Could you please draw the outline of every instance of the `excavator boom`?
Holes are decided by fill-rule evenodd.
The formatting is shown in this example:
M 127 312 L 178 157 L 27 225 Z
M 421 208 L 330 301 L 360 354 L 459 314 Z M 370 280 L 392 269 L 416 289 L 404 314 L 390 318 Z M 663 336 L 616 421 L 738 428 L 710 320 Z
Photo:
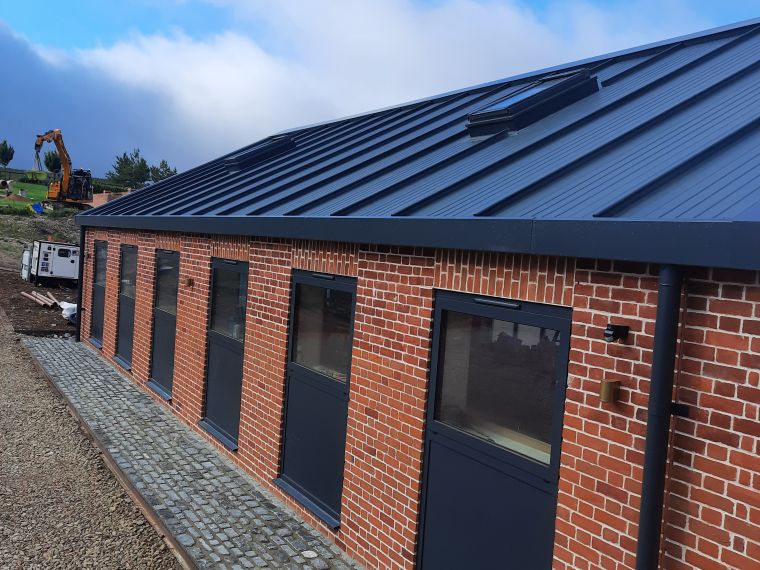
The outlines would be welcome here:
M 61 164 L 61 174 L 60 179 L 56 176 L 49 186 L 47 199 L 55 201 L 62 201 L 76 205 L 83 204 L 92 201 L 92 180 L 89 171 L 83 170 L 73 170 L 70 156 L 65 146 L 61 129 L 53 129 L 36 137 L 35 144 L 35 165 L 38 170 L 42 170 L 42 164 L 40 158 L 40 152 L 44 142 L 51 142 L 55 144 Z

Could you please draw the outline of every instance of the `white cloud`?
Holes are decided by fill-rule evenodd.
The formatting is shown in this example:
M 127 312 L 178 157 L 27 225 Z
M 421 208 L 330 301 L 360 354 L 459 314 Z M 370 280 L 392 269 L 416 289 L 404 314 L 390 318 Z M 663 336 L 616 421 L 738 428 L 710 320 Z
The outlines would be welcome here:
M 158 115 L 161 125 L 150 125 L 146 132 L 163 132 L 164 156 L 184 168 L 279 130 L 394 104 L 456 88 L 709 27 L 677 1 L 643 1 L 617 4 L 603 9 L 586 2 L 558 0 L 540 13 L 511 0 L 440 0 L 423 4 L 402 0 L 334 0 L 326 3 L 309 0 L 212 0 L 235 15 L 236 29 L 195 40 L 177 29 L 161 35 L 133 35 L 113 45 L 68 53 L 38 50 L 50 64 L 82 69 L 108 79 L 124 90 L 153 93 L 152 103 L 166 106 L 150 113 L 151 121 Z
M 170 102 L 164 122 L 167 129 L 174 129 L 183 136 L 177 136 L 177 144 L 182 147 L 195 146 L 207 149 L 211 152 L 220 152 L 251 142 L 267 133 L 284 128 L 292 121 L 301 122 L 310 120 L 314 113 L 325 116 L 330 110 L 317 108 L 324 103 L 311 95 L 316 87 L 306 84 L 314 79 L 298 62 L 284 60 L 268 54 L 249 38 L 239 33 L 227 32 L 199 42 L 178 31 L 166 36 L 138 36 L 110 47 L 78 52 L 75 57 L 79 63 L 95 69 L 129 88 L 140 88 L 161 94 Z

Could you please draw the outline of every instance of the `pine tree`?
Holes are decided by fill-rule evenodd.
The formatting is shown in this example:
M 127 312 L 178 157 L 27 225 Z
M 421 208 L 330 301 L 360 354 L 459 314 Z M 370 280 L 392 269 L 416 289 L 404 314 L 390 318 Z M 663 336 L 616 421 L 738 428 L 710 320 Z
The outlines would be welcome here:
M 43 161 L 46 169 L 50 172 L 55 172 L 61 169 L 61 161 L 57 151 L 53 150 L 45 152 Z

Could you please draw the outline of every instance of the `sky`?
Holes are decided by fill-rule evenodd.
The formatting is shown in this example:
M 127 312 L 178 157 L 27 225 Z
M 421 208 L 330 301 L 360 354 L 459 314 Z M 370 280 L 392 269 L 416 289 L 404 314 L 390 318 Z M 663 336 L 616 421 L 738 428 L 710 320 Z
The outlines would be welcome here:
M 525 72 L 760 16 L 759 0 L 307 0 L 85 0 L 21 2 L 17 0 L 0 0 L 0 81 L 0 140 L 7 139 L 17 150 L 10 167 L 32 168 L 34 135 L 53 128 L 61 128 L 75 167 L 90 168 L 97 177 L 106 173 L 117 154 L 139 148 L 151 164 L 165 159 L 182 171 L 281 130 L 363 112 Z

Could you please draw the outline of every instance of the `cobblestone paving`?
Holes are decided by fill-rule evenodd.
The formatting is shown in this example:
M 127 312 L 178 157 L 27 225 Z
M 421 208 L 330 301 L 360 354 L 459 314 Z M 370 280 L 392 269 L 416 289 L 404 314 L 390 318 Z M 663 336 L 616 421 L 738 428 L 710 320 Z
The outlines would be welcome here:
M 167 526 L 195 560 L 199 568 L 224 568 L 235 569 L 263 567 L 321 570 L 359 568 L 316 531 L 301 520 L 226 458 L 85 346 L 65 339 L 26 337 L 23 342 L 88 425 L 98 436 L 120 467 L 144 497 L 148 500 Z

